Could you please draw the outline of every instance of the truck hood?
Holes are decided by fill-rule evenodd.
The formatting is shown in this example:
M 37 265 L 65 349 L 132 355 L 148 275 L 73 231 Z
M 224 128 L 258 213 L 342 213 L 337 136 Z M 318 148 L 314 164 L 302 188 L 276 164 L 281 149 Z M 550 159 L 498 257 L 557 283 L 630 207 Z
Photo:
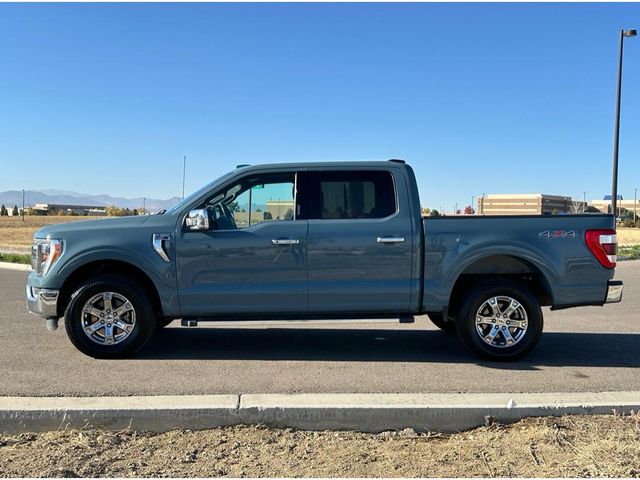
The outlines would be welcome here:
M 144 216 L 114 217 L 101 219 L 76 221 L 58 224 L 49 225 L 37 230 L 34 236 L 36 238 L 63 238 L 65 234 L 74 232 L 94 230 L 110 230 L 116 228 L 129 228 L 141 225 L 154 216 Z

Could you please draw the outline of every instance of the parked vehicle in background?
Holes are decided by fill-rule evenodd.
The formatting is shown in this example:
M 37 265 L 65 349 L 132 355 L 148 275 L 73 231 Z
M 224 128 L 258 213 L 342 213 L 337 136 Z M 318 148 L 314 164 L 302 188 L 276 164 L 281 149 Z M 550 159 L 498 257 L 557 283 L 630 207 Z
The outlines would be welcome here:
M 27 283 L 28 310 L 48 319 L 51 329 L 64 316 L 66 331 L 73 344 L 85 354 L 100 358 L 128 357 L 142 347 L 156 329 L 180 317 L 184 325 L 227 320 L 399 318 L 401 322 L 412 322 L 414 315 L 427 314 L 440 329 L 456 332 L 463 343 L 474 353 L 492 360 L 513 360 L 526 354 L 536 346 L 543 329 L 542 305 L 556 309 L 621 301 L 622 282 L 613 280 L 616 261 L 616 236 L 611 215 L 422 217 L 414 171 L 401 160 L 385 162 L 306 163 L 247 166 L 239 168 L 192 194 L 174 207 L 157 215 L 85 221 L 44 227 L 35 234 L 32 257 L 34 266 Z

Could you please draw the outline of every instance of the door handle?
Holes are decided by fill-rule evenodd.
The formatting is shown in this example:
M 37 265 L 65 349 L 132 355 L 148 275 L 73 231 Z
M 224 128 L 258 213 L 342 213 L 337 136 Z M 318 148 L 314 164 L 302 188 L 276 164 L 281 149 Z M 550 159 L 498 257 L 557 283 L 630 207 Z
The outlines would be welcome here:
M 272 244 L 275 245 L 296 245 L 300 243 L 298 239 L 272 239 Z
M 377 243 L 400 243 L 405 242 L 405 238 L 403 237 L 377 237 Z

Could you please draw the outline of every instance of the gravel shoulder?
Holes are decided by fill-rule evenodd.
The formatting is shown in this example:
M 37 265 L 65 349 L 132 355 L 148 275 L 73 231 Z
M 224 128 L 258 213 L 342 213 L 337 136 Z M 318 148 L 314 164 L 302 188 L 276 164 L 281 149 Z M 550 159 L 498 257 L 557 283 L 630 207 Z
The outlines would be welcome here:
M 242 426 L 199 431 L 171 431 L 160 435 L 130 431 L 106 432 L 89 428 L 0 437 L 0 477 L 220 477 L 460 477 L 638 477 L 640 473 L 640 414 L 629 416 L 573 416 L 526 419 L 512 425 L 492 425 L 450 435 L 432 433 L 418 434 L 411 430 L 373 435 L 351 432 L 311 432 Z

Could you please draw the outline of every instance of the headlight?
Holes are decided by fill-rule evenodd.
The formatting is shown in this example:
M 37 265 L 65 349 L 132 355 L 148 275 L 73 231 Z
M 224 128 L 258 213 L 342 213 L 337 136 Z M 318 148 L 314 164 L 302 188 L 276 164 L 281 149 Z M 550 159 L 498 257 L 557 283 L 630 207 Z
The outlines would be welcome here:
M 40 239 L 36 238 L 32 248 L 32 267 L 38 276 L 46 275 L 61 256 L 63 251 L 63 244 L 61 240 L 53 239 Z

